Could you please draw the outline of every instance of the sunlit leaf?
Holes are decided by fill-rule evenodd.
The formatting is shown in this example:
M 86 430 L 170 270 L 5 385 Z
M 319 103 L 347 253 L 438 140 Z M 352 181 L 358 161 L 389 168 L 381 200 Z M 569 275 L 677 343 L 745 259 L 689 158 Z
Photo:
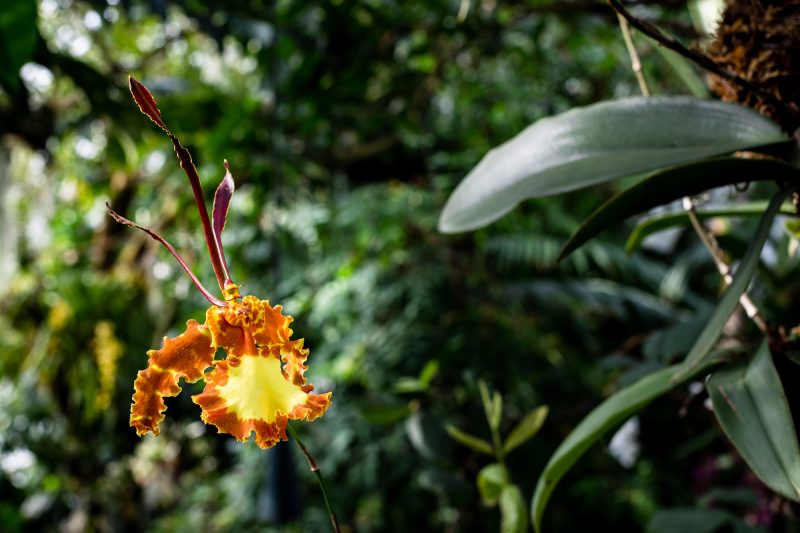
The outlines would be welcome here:
M 477 478 L 477 484 L 481 498 L 484 504 L 491 506 L 497 505 L 504 487 L 508 484 L 508 476 L 505 468 L 500 463 L 493 463 L 482 468 L 479 472 Z
M 777 125 L 752 110 L 737 105 L 688 97 L 637 97 L 604 102 L 540 120 L 509 141 L 490 151 L 459 185 L 447 201 L 439 220 L 439 231 L 450 233 L 472 230 L 486 225 L 501 217 L 524 199 L 551 195 L 586 187 L 620 177 L 753 147 L 788 140 Z
M 492 445 L 488 442 L 480 438 L 463 431 L 457 427 L 451 424 L 447 424 L 445 428 L 447 432 L 453 439 L 477 452 L 492 456 L 495 455 Z
M 725 158 L 697 162 L 682 166 L 672 168 L 653 174 L 632 187 L 615 195 L 596 210 L 571 237 L 561 250 L 557 259 L 559 261 L 590 239 L 609 227 L 631 216 L 684 197 L 695 195 L 709 189 L 741 182 L 765 180 L 793 183 L 800 183 L 800 171 L 790 166 L 774 160 Z
M 504 453 L 508 453 L 535 436 L 543 424 L 548 414 L 548 406 L 540 406 L 527 414 L 510 433 L 506 439 L 503 447 Z
M 498 391 L 491 394 L 486 383 L 481 379 L 478 384 L 485 413 L 488 422 L 493 431 L 495 431 L 499 428 L 502 416 L 502 411 L 503 401 L 502 396 Z
M 525 502 L 519 488 L 515 485 L 509 484 L 502 488 L 499 500 L 501 517 L 501 524 L 500 529 L 501 533 L 523 533 L 527 531 L 528 527 L 528 516 Z
M 785 497 L 800 502 L 800 450 L 792 417 L 780 378 L 773 364 L 768 344 L 764 341 L 748 366 L 716 371 L 707 382 L 707 389 L 718 421 L 723 430 L 755 474 L 768 486 Z

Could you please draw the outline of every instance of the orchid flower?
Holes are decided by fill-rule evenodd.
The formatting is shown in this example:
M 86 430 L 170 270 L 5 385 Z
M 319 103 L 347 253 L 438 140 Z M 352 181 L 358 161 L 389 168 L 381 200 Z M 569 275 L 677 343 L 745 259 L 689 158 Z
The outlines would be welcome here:
M 304 377 L 308 349 L 304 348 L 302 339 L 292 341 L 291 316 L 282 315 L 282 305 L 270 306 L 269 301 L 240 295 L 239 286 L 232 281 L 222 246 L 221 237 L 234 189 L 234 183 L 228 163 L 224 162 L 225 174 L 215 194 L 211 219 L 205 205 L 200 180 L 189 153 L 167 127 L 153 97 L 142 83 L 129 77 L 130 92 L 141 110 L 169 136 L 181 165 L 191 184 L 202 224 L 204 235 L 222 298 L 216 297 L 206 289 L 173 247 L 160 235 L 121 216 L 109 207 L 109 213 L 117 222 L 140 229 L 165 246 L 212 305 L 207 311 L 204 325 L 189 319 L 185 333 L 173 338 L 164 338 L 162 349 L 148 351 L 148 367 L 139 372 L 135 381 L 130 423 L 141 437 L 150 431 L 157 435 L 166 409 L 164 398 L 180 393 L 179 378 L 190 384 L 204 378 L 206 386 L 201 394 L 193 396 L 193 401 L 200 406 L 202 420 L 241 441 L 247 440 L 254 431 L 257 445 L 266 449 L 286 438 L 288 419 L 313 420 L 321 416 L 330 405 L 331 394 L 310 394 L 314 387 Z M 227 352 L 224 360 L 213 360 L 218 347 Z

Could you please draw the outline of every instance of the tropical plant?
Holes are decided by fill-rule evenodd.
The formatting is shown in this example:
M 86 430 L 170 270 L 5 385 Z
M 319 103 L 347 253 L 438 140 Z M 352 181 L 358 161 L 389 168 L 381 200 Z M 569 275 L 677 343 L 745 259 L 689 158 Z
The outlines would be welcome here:
M 768 487 L 789 500 L 800 501 L 800 453 L 793 418 L 773 359 L 796 351 L 792 325 L 777 316 L 766 318 L 746 292 L 753 279 L 777 214 L 792 212 L 791 197 L 797 206 L 800 173 L 795 101 L 798 95 L 747 73 L 745 64 L 737 70 L 697 51 L 686 49 L 651 25 L 631 15 L 618 1 L 609 2 L 617 12 L 644 96 L 607 101 L 539 120 L 509 141 L 490 151 L 452 193 L 439 218 L 439 229 L 445 234 L 473 230 L 498 220 L 524 200 L 572 191 L 635 174 L 635 182 L 602 205 L 576 230 L 558 254 L 559 261 L 615 223 L 682 198 L 685 215 L 658 225 L 658 229 L 690 222 L 709 251 L 728 287 L 680 362 L 652 372 L 613 394 L 578 424 L 556 450 L 539 478 L 530 508 L 536 530 L 541 530 L 544 509 L 560 477 L 603 435 L 654 400 L 693 377 L 709 375 L 705 383 L 719 424 L 751 469 Z M 735 99 L 762 112 L 738 104 L 691 97 L 650 96 L 629 31 L 630 23 L 661 44 L 680 53 L 736 89 Z M 712 233 L 699 221 L 713 214 L 696 210 L 692 197 L 714 188 L 758 181 L 774 183 L 768 204 L 719 213 L 715 216 L 758 215 L 760 219 L 734 274 Z M 797 43 L 794 23 L 780 24 L 775 17 L 778 11 L 798 13 L 800 4 L 753 7 L 749 2 L 731 2 L 726 12 L 714 46 L 719 50 L 737 36 L 751 16 L 771 19 L 774 39 Z M 760 330 L 760 339 L 751 339 L 732 348 L 724 329 L 739 304 Z M 655 222 L 648 221 L 636 231 L 629 250 L 641 244 L 641 232 L 653 233 Z M 800 70 L 788 74 L 796 80 Z

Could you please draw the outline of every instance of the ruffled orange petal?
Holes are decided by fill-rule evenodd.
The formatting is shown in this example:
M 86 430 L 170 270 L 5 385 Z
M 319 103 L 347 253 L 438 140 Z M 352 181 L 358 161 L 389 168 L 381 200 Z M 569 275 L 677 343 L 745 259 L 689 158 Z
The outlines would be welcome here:
M 178 385 L 179 378 L 184 378 L 186 382 L 193 383 L 204 376 L 204 370 L 212 365 L 216 347 L 212 345 L 212 338 L 208 329 L 194 320 L 188 320 L 186 332 L 173 339 L 164 337 L 164 345 L 162 349 L 148 351 L 148 366 L 145 370 L 139 371 L 134 386 L 133 403 L 131 407 L 130 425 L 136 429 L 138 435 L 142 436 L 151 430 L 157 436 L 160 422 L 165 418 L 163 413 L 166 409 L 163 397 L 176 395 L 182 390 Z
M 206 386 L 202 394 L 194 396 L 193 400 L 203 409 L 202 418 L 206 423 L 215 425 L 221 432 L 230 434 L 239 440 L 246 440 L 254 431 L 256 443 L 263 448 L 269 448 L 281 440 L 286 440 L 286 426 L 289 419 L 314 420 L 323 414 L 330 404 L 331 393 L 320 395 L 307 394 L 314 388 L 303 377 L 308 350 L 303 349 L 303 340 L 290 340 L 292 332 L 288 327 L 293 318 L 281 315 L 282 306 L 270 307 L 268 302 L 249 296 L 227 308 L 211 308 L 207 314 L 207 323 L 215 345 L 223 346 L 228 352 L 227 360 L 217 362 L 215 368 L 205 376 Z

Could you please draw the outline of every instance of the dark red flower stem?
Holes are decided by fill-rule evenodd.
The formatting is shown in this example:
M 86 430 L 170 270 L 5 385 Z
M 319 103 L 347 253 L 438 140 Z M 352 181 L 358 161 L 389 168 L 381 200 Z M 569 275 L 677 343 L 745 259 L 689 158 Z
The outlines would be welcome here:
M 227 282 L 231 282 L 220 242 L 215 237 L 204 199 L 201 183 L 190 154 L 180 143 L 174 135 L 169 134 L 181 165 L 191 184 L 202 224 L 204 236 L 217 280 L 221 291 L 225 288 Z
M 117 222 L 143 231 L 149 235 L 150 237 L 164 245 L 173 256 L 176 259 L 195 285 L 209 302 L 218 307 L 227 307 L 227 303 L 214 296 L 205 288 L 186 263 L 171 244 L 159 234 L 132 221 L 122 216 L 112 209 L 107 202 L 106 207 L 111 217 Z
M 220 241 L 215 236 L 204 200 L 201 183 L 190 154 L 187 149 L 183 147 L 178 139 L 167 127 L 162 118 L 161 114 L 153 97 L 144 85 L 133 78 L 129 76 L 129 86 L 132 96 L 142 112 L 148 116 L 153 122 L 166 132 L 173 144 L 175 152 L 186 175 L 191 185 L 202 224 L 205 239 L 214 271 L 220 290 L 224 290 L 227 285 L 232 282 L 227 267 Z

